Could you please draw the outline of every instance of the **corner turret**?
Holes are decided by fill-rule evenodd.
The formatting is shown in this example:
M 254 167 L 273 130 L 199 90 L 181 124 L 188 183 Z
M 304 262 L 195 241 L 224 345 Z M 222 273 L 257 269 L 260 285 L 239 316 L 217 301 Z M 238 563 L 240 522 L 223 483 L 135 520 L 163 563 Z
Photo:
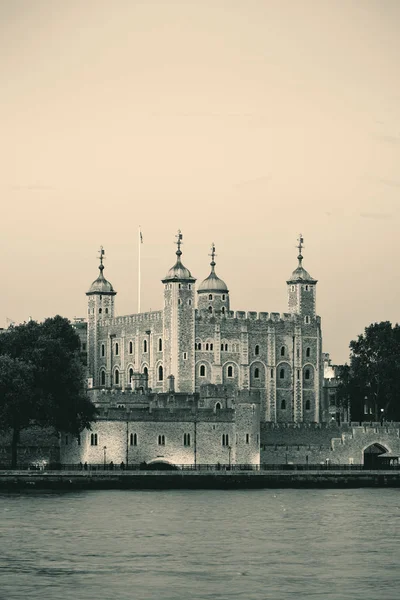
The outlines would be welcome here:
M 215 268 L 216 264 L 215 259 L 216 255 L 214 242 L 211 248 L 211 263 L 210 261 L 211 271 L 209 275 L 199 286 L 197 291 L 198 295 L 198 309 L 201 311 L 206 311 L 210 314 L 217 315 L 226 315 L 230 308 L 229 299 L 229 291 L 225 282 L 216 275 Z
M 305 323 L 309 323 L 316 315 L 316 286 L 317 282 L 304 268 L 302 264 L 303 258 L 302 252 L 304 240 L 300 233 L 298 240 L 299 243 L 297 247 L 299 251 L 298 258 L 298 265 L 287 282 L 288 288 L 288 307 L 290 312 L 304 316 Z

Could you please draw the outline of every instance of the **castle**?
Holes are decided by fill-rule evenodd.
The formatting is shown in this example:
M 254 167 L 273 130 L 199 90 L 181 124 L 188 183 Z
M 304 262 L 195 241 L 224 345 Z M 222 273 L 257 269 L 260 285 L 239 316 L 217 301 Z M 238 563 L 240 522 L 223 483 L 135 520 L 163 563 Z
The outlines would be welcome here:
M 92 284 L 88 292 L 88 320 L 87 329 L 88 375 L 93 399 L 101 404 L 102 396 L 95 392 L 102 389 L 123 391 L 132 387 L 135 379 L 141 374 L 147 378 L 148 387 L 155 393 L 168 392 L 169 378 L 173 375 L 175 392 L 196 393 L 203 384 L 221 384 L 231 389 L 257 391 L 261 401 L 261 420 L 272 422 L 320 422 L 321 415 L 323 371 L 321 321 L 316 314 L 316 282 L 303 267 L 303 237 L 299 237 L 298 264 L 287 281 L 288 312 L 280 313 L 232 311 L 228 286 L 216 275 L 215 248 L 213 244 L 211 255 L 211 273 L 196 287 L 196 280 L 182 262 L 182 233 L 177 234 L 176 262 L 162 280 L 164 299 L 162 310 L 124 316 L 115 316 L 115 289 L 104 277 L 103 249 L 100 254 L 99 276 Z

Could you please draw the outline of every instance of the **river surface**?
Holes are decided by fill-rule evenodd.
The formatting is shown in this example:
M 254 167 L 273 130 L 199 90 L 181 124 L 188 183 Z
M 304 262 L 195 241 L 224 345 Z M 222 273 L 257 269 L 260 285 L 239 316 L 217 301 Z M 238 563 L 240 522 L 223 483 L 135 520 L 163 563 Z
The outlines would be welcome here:
M 229 491 L 82 491 L 70 493 L 0 493 L 0 599 L 55 600 L 182 600 L 224 599 L 263 600 L 309 599 L 318 600 L 398 600 L 400 596 L 400 489 L 310 490 L 284 490 Z

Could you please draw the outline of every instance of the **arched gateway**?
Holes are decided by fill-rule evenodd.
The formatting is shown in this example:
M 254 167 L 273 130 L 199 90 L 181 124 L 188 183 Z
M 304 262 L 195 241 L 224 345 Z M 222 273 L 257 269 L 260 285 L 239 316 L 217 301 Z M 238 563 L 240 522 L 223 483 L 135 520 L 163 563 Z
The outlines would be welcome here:
M 387 448 L 378 443 L 375 443 L 370 445 L 364 450 L 363 455 L 364 468 L 369 469 L 378 469 L 380 465 L 379 456 L 389 451 Z
M 166 470 L 179 470 L 178 466 L 165 460 L 155 459 L 155 460 L 148 462 L 145 467 L 146 470 L 155 470 L 159 471 Z

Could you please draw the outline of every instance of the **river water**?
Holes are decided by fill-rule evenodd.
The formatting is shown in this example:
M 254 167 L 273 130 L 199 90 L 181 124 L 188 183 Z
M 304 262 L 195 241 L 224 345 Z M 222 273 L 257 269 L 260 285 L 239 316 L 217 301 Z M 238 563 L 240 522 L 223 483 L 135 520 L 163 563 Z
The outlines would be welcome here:
M 400 489 L 310 490 L 284 490 L 227 491 L 84 491 L 69 493 L 0 493 L 0 599 L 57 600 L 146 600 L 229 599 L 262 600 L 269 599 L 358 600 L 398 600 L 400 596 Z

